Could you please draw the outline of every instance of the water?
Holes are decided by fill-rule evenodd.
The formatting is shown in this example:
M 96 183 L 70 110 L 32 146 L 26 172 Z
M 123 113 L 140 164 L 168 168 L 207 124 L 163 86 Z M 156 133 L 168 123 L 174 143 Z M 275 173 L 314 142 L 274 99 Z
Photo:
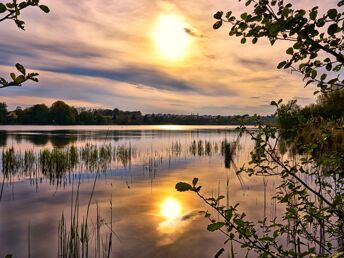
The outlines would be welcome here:
M 29 252 L 32 257 L 58 257 L 59 227 L 63 213 L 68 231 L 71 220 L 71 214 L 76 214 L 80 221 L 85 218 L 93 186 L 95 186 L 89 209 L 89 257 L 101 257 L 112 231 L 111 257 L 213 257 L 222 246 L 226 238 L 220 233 L 211 233 L 206 230 L 208 220 L 199 214 L 200 210 L 212 210 L 192 193 L 180 193 L 175 190 L 175 184 L 180 181 L 190 182 L 194 177 L 198 177 L 205 195 L 214 196 L 221 194 L 225 196 L 224 205 L 233 205 L 238 202 L 250 219 L 260 219 L 264 216 L 273 217 L 276 211 L 270 196 L 274 195 L 275 182 L 269 179 L 264 187 L 263 178 L 238 177 L 235 173 L 236 169 L 248 161 L 253 145 L 248 135 L 238 139 L 238 133 L 234 131 L 234 127 L 218 126 L 68 126 L 62 127 L 40 126 L 1 126 L 0 131 L 0 148 L 7 151 L 12 146 L 17 158 L 29 149 L 36 160 L 29 169 L 22 166 L 15 171 L 0 175 L 2 190 L 0 205 L 0 258 L 12 253 L 16 257 L 27 257 Z M 79 158 L 78 162 L 60 177 L 41 171 L 39 156 L 44 149 L 60 148 L 62 150 L 69 150 L 70 146 L 74 146 L 80 155 L 81 150 L 91 147 L 99 151 L 97 158 L 98 166 L 90 168 L 85 159 Z M 231 157 L 226 156 L 221 147 L 224 141 L 236 150 Z M 112 156 L 102 162 L 100 151 L 101 146 L 108 146 Z M 236 253 L 243 254 L 239 248 Z M 130 153 L 129 157 L 122 153 Z

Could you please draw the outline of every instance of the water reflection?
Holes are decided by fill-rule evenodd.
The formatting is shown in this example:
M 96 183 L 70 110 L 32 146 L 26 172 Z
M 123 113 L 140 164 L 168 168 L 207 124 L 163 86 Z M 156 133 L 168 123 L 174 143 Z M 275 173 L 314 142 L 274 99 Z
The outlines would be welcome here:
M 94 194 L 90 207 L 90 230 L 95 230 L 97 223 L 97 206 L 103 222 L 112 224 L 104 224 L 105 238 L 110 226 L 122 241 L 113 240 L 112 257 L 183 257 L 187 256 L 201 258 L 212 257 L 223 243 L 222 235 L 212 234 L 206 231 L 207 222 L 197 212 L 208 208 L 191 193 L 177 193 L 173 187 L 177 181 L 191 181 L 193 177 L 199 177 L 206 196 L 227 195 L 230 205 L 240 201 L 243 209 L 255 219 L 263 216 L 263 197 L 264 187 L 261 180 L 243 178 L 247 183 L 247 189 L 243 190 L 234 172 L 233 163 L 242 166 L 247 160 L 252 145 L 248 138 L 244 138 L 235 152 L 226 151 L 222 146 L 225 140 L 232 148 L 238 134 L 227 130 L 219 129 L 188 130 L 185 126 L 181 131 L 176 132 L 158 129 L 158 131 L 146 130 L 140 132 L 133 130 L 110 133 L 105 130 L 90 132 L 80 131 L 59 133 L 58 137 L 77 140 L 68 146 L 53 152 L 51 137 L 57 137 L 57 132 L 36 132 L 35 139 L 36 135 L 46 135 L 42 139 L 48 139 L 46 147 L 37 146 L 28 133 L 18 132 L 6 132 L 14 139 L 16 134 L 23 140 L 20 144 L 7 141 L 8 147 L 15 147 L 15 160 L 22 164 L 9 182 L 4 184 L 3 197 L 0 203 L 0 257 L 4 257 L 8 252 L 18 257 L 27 257 L 27 230 L 29 221 L 31 226 L 31 257 L 57 257 L 57 228 L 63 212 L 68 224 L 70 220 L 71 200 L 78 198 L 78 212 L 80 221 L 85 217 L 94 180 L 98 176 Z M 59 187 L 55 184 L 50 185 L 50 177 L 60 170 L 63 182 L 69 182 Z M 105 169 L 95 169 L 91 167 L 94 161 L 105 162 Z M 94 253 L 95 231 L 91 231 L 90 253 Z M 29 179 L 23 175 L 31 167 L 35 173 L 31 173 Z M 273 186 L 269 181 L 267 185 L 267 199 Z M 52 243 L 48 248 L 42 247 L 43 242 Z M 39 188 L 33 183 L 36 179 L 40 182 Z M 46 148 L 50 150 L 43 155 L 39 155 Z M 45 175 L 40 172 L 43 164 Z M 25 162 L 25 150 L 32 150 L 27 153 Z M 30 165 L 32 154 L 34 162 Z
M 161 205 L 161 215 L 167 220 L 174 220 L 180 217 L 181 215 L 181 205 L 179 201 L 174 198 L 168 198 L 164 200 Z
M 0 147 L 2 146 L 6 146 L 7 144 L 7 132 L 5 131 L 0 131 Z

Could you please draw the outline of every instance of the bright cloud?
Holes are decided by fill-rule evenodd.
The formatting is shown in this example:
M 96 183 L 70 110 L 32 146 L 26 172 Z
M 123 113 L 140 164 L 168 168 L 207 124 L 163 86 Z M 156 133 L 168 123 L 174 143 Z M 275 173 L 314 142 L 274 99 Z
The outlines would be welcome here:
M 76 106 L 118 108 L 147 112 L 156 112 L 218 114 L 271 113 L 270 101 L 281 98 L 288 99 L 298 97 L 302 105 L 313 101 L 312 88 L 304 89 L 303 84 L 299 77 L 286 71 L 276 71 L 276 64 L 285 57 L 283 44 L 277 44 L 272 48 L 264 39 L 255 46 L 241 45 L 238 38 L 228 38 L 226 28 L 214 32 L 212 26 L 213 20 L 212 15 L 218 10 L 234 9 L 237 13 L 244 8 L 242 4 L 235 1 L 228 2 L 224 0 L 210 1 L 188 1 L 176 0 L 172 1 L 150 0 L 135 1 L 131 0 L 107 1 L 96 0 L 90 1 L 44 0 L 52 11 L 48 16 L 36 10 L 29 10 L 23 14 L 27 24 L 26 32 L 19 31 L 11 22 L 0 23 L 0 62 L 1 76 L 11 70 L 14 63 L 21 62 L 28 68 L 40 72 L 40 83 L 27 85 L 20 88 L 1 89 L 2 101 L 6 101 L 11 107 L 45 103 L 50 104 L 56 99 L 62 99 Z M 178 62 L 173 62 L 158 53 L 152 34 L 158 18 L 164 15 L 174 15 L 182 18 L 186 25 L 184 31 L 192 40 L 187 49 L 187 57 Z M 297 4 L 307 8 L 317 4 L 329 6 L 333 0 L 319 1 L 296 1 Z

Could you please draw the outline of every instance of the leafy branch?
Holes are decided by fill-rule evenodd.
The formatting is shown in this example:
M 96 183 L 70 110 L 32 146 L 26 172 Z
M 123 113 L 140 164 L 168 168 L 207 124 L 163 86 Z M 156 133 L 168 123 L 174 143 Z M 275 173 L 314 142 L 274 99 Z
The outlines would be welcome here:
M 285 69 L 292 68 L 292 71 L 296 71 L 304 75 L 304 81 L 306 81 L 306 86 L 312 83 L 316 83 L 320 90 L 314 93 L 332 91 L 344 88 L 344 81 L 340 74 L 344 64 L 344 39 L 343 35 L 344 25 L 344 12 L 339 9 L 334 8 L 328 9 L 323 15 L 319 15 L 319 7 L 315 6 L 307 12 L 302 9 L 294 9 L 292 3 L 286 3 L 282 0 L 246 0 L 244 5 L 248 6 L 253 5 L 253 11 L 243 13 L 238 17 L 234 16 L 230 10 L 225 14 L 221 11 L 214 14 L 214 18 L 217 20 L 213 26 L 214 29 L 218 29 L 225 23 L 230 24 L 229 36 L 241 37 L 241 43 L 245 44 L 249 38 L 252 38 L 252 43 L 256 44 L 260 38 L 268 38 L 272 46 L 277 41 L 286 41 L 292 43 L 286 50 L 286 54 L 290 56 L 290 59 L 280 62 L 277 67 L 279 69 Z M 339 0 L 337 4 L 338 8 L 344 5 L 344 0 Z M 332 75 L 337 73 L 337 77 Z
M 5 3 L 0 3 L 0 15 L 4 15 L 0 18 L 0 22 L 8 20 L 13 20 L 18 28 L 25 31 L 25 23 L 20 17 L 22 10 L 23 10 L 29 7 L 37 7 L 45 13 L 49 13 L 50 9 L 45 5 L 40 5 L 38 0 L 32 0 L 20 1 L 14 0 L 11 2 Z M 17 63 L 16 66 L 17 70 L 21 73 L 18 76 L 14 73 L 10 73 L 10 81 L 0 76 L 0 88 L 4 88 L 14 86 L 22 86 L 23 83 L 29 80 L 36 82 L 38 82 L 37 76 L 40 74 L 34 72 L 30 73 L 27 73 L 23 65 Z

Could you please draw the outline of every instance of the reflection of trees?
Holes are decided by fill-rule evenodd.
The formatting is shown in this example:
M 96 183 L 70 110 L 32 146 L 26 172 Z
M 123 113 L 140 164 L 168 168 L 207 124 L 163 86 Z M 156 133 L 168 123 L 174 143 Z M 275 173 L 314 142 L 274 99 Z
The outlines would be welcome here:
M 50 140 L 51 144 L 55 147 L 61 148 L 66 146 L 77 141 L 77 136 L 75 135 L 50 135 Z
M 7 142 L 7 138 L 8 136 L 6 131 L 0 131 L 0 146 L 6 146 Z
M 31 143 L 38 146 L 44 146 L 48 143 L 49 139 L 49 136 L 45 134 L 35 134 L 33 135 L 29 135 L 25 136 L 25 139 Z

